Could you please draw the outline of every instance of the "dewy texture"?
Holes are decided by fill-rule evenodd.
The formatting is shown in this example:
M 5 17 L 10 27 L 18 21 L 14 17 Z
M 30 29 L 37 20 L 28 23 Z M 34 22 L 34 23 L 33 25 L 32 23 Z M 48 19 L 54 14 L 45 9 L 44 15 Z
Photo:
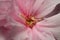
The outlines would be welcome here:
M 60 30 L 59 32 L 60 28 L 60 0 L 0 0 L 0 40 L 60 40 Z

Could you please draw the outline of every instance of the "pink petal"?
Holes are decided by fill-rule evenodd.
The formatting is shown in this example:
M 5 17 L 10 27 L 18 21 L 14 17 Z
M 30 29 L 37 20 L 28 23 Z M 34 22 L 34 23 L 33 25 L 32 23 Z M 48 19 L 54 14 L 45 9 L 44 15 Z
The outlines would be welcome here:
M 32 8 L 32 7 L 36 0 L 16 0 L 17 4 L 18 4 L 19 8 L 22 12 L 23 13 L 27 14 L 26 15 L 30 14 L 30 12 Z
M 47 31 L 42 28 L 40 28 L 38 29 L 34 27 L 32 30 L 28 28 L 28 29 L 22 32 L 17 34 L 14 38 L 14 40 L 55 40 L 55 39 L 52 33 Z M 38 26 L 37 25 L 37 27 L 38 27 Z M 39 29 L 40 29 L 40 30 L 39 31 Z
M 19 23 L 19 22 L 23 21 L 22 23 L 24 23 L 24 21 L 21 16 L 18 16 L 19 14 L 16 12 L 16 9 L 14 9 L 15 7 L 13 8 L 14 10 L 11 14 L 9 14 L 9 17 L 12 18 L 8 20 L 8 23 L 6 25 L 5 24 L 6 23 L 5 20 L 3 20 L 3 23 L 2 23 L 2 21 L 1 22 L 2 24 L 4 23 L 4 27 L 6 27 L 8 30 L 5 29 L 5 28 L 1 27 L 2 35 L 4 35 L 4 37 L 3 38 L 5 37 L 8 38 L 6 40 L 9 40 L 9 39 L 11 40 L 14 39 L 14 40 L 40 40 L 41 39 L 41 40 L 55 40 L 54 35 L 56 36 L 54 33 L 56 33 L 57 34 L 57 30 L 59 31 L 60 30 L 55 28 L 55 29 L 50 26 L 55 26 L 56 23 L 60 24 L 60 23 L 57 22 L 60 22 L 60 21 L 52 18 L 48 19 L 48 22 L 45 21 L 45 20 L 44 20 L 36 24 L 35 26 L 33 27 L 33 29 L 28 28 L 26 29 L 26 28 L 22 28 L 25 27 Z M 17 3 L 21 9 L 22 9 L 19 11 L 21 14 L 23 13 L 27 15 L 30 14 L 30 12 L 31 10 L 34 9 L 34 13 L 35 11 L 38 10 L 39 7 L 39 5 L 37 5 L 38 3 L 41 4 L 42 2 L 46 2 L 43 0 L 43 1 L 37 0 L 32 9 L 32 8 L 33 3 L 35 2 L 35 0 L 30 1 L 30 0 L 25 0 L 23 1 L 23 0 L 17 0 L 18 3 Z M 39 9 L 38 14 L 40 14 L 39 12 L 40 12 L 40 10 L 42 11 L 41 13 L 42 13 L 41 16 L 45 16 L 47 13 L 49 13 L 50 11 L 54 9 L 49 10 L 49 9 L 47 10 L 47 9 L 45 9 L 45 7 L 44 7 L 45 4 L 43 6 L 40 5 L 41 6 L 40 8 L 43 8 L 43 9 Z M 50 8 L 48 5 L 51 5 L 48 3 L 48 5 L 45 5 Z M 3 15 L 1 19 L 4 19 Z M 43 10 L 47 10 L 47 11 L 44 12 Z M 52 7 L 53 8 L 55 7 L 55 5 Z M 40 17 L 40 15 L 36 15 Z M 20 12 L 22 10 L 23 12 Z M 51 1 L 52 3 L 53 1 Z M 19 2 L 21 3 L 19 4 Z M 24 5 L 26 3 L 26 5 Z M 35 10 L 35 8 L 37 9 Z M 42 15 L 44 13 L 44 15 Z M 53 21 L 52 23 L 51 21 Z M 13 5 L 16 6 L 16 5 Z M 55 29 L 56 29 L 56 32 Z M 27 2 L 27 1 L 29 1 Z M 30 3 L 32 3 L 30 4 Z M 36 7 L 36 6 L 38 6 Z M 54 17 L 54 18 L 56 18 Z M 16 21 L 16 20 L 18 20 Z M 46 1 L 47 2 L 47 1 Z M 50 1 L 49 1 L 50 2 Z M 55 1 L 54 1 L 55 2 Z M 55 4 L 55 3 L 54 3 Z M 26 5 L 27 5 L 27 6 Z M 48 11 L 49 10 L 49 11 Z M 48 11 L 48 12 L 47 12 Z M 47 13 L 46 12 L 47 12 Z M 45 13 L 46 13 L 46 14 Z M 21 19 L 20 18 L 21 18 Z M 53 20 L 52 20 L 53 19 Z M 18 21 L 18 22 L 17 22 Z M 56 22 L 55 21 L 56 21 Z M 49 28 L 50 27 L 50 28 Z M 52 32 L 52 33 L 51 33 Z M 54 34 L 54 35 L 53 34 Z M 58 37 L 58 36 L 57 37 Z
M 52 9 L 54 9 L 56 5 L 60 3 L 60 1 L 58 0 L 57 1 L 55 0 L 51 1 L 53 0 L 45 0 L 41 5 L 37 12 L 36 18 L 37 16 L 37 18 L 46 16 L 47 15 L 52 11 L 54 10 Z M 36 6 L 37 6 L 37 5 L 36 4 Z
M 7 16 L 9 12 L 7 11 L 10 6 L 10 5 L 9 1 L 7 4 L 6 1 L 2 1 L 0 0 L 0 26 L 2 26 L 6 24 L 7 22 Z
M 47 31 L 45 32 L 52 32 L 50 33 L 54 35 L 53 36 L 56 38 L 54 39 L 60 40 L 60 30 L 59 32 L 60 28 L 60 14 L 56 14 L 58 15 L 53 16 L 42 21 L 36 24 L 36 29 L 39 31 L 45 31 L 43 32 Z M 37 28 L 37 26 L 38 26 L 38 27 Z

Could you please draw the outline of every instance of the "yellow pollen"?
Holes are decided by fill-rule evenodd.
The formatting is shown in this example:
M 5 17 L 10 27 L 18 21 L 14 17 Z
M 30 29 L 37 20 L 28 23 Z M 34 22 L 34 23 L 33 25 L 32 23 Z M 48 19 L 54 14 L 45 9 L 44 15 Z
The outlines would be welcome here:
M 35 26 L 36 20 L 34 17 L 30 17 L 32 18 L 26 20 L 26 24 L 31 28 L 33 27 L 34 24 Z
M 33 26 L 37 23 L 35 22 L 41 21 L 45 18 L 41 17 L 39 19 L 31 16 L 30 17 L 26 17 L 24 14 L 20 15 L 25 19 L 25 23 L 27 27 L 33 28 Z

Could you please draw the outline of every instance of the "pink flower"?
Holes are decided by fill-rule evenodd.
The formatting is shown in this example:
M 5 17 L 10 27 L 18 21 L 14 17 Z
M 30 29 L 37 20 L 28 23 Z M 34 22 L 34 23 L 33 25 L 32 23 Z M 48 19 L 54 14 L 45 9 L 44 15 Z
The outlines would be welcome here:
M 12 1 L 5 1 L 5 3 L 3 2 L 0 4 L 5 5 L 5 7 L 1 6 L 2 11 L 0 11 L 1 13 L 0 14 L 3 14 L 1 15 L 0 16 L 0 28 L 1 32 L 0 32 L 2 35 L 1 39 L 2 37 L 4 38 L 0 40 L 60 40 L 60 30 L 59 32 L 60 26 L 59 28 L 60 24 L 60 20 L 59 17 L 60 19 L 60 14 L 57 14 L 52 16 L 50 15 L 56 13 L 56 12 L 59 13 L 60 9 L 60 8 L 59 9 L 55 8 L 58 6 L 59 7 L 58 5 L 60 2 L 59 0 L 55 1 L 57 0 L 16 0 Z M 8 13 L 5 14 L 6 11 L 7 13 L 7 9 L 9 9 Z M 56 11 L 58 10 L 58 12 Z

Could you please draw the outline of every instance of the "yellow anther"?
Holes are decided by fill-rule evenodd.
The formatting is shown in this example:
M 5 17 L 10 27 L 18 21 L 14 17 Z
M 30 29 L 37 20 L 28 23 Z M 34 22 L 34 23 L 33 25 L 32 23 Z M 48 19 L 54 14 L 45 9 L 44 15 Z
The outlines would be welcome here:
M 34 17 L 30 17 L 30 18 L 26 20 L 26 23 L 31 29 L 33 26 L 36 22 L 35 23 L 35 18 Z
M 32 16 L 28 17 L 30 16 L 27 17 L 26 15 L 22 14 L 21 15 L 25 20 L 26 27 L 27 26 L 31 28 L 36 24 L 36 22 L 42 21 L 44 18 L 43 17 L 37 18 L 36 18 Z

